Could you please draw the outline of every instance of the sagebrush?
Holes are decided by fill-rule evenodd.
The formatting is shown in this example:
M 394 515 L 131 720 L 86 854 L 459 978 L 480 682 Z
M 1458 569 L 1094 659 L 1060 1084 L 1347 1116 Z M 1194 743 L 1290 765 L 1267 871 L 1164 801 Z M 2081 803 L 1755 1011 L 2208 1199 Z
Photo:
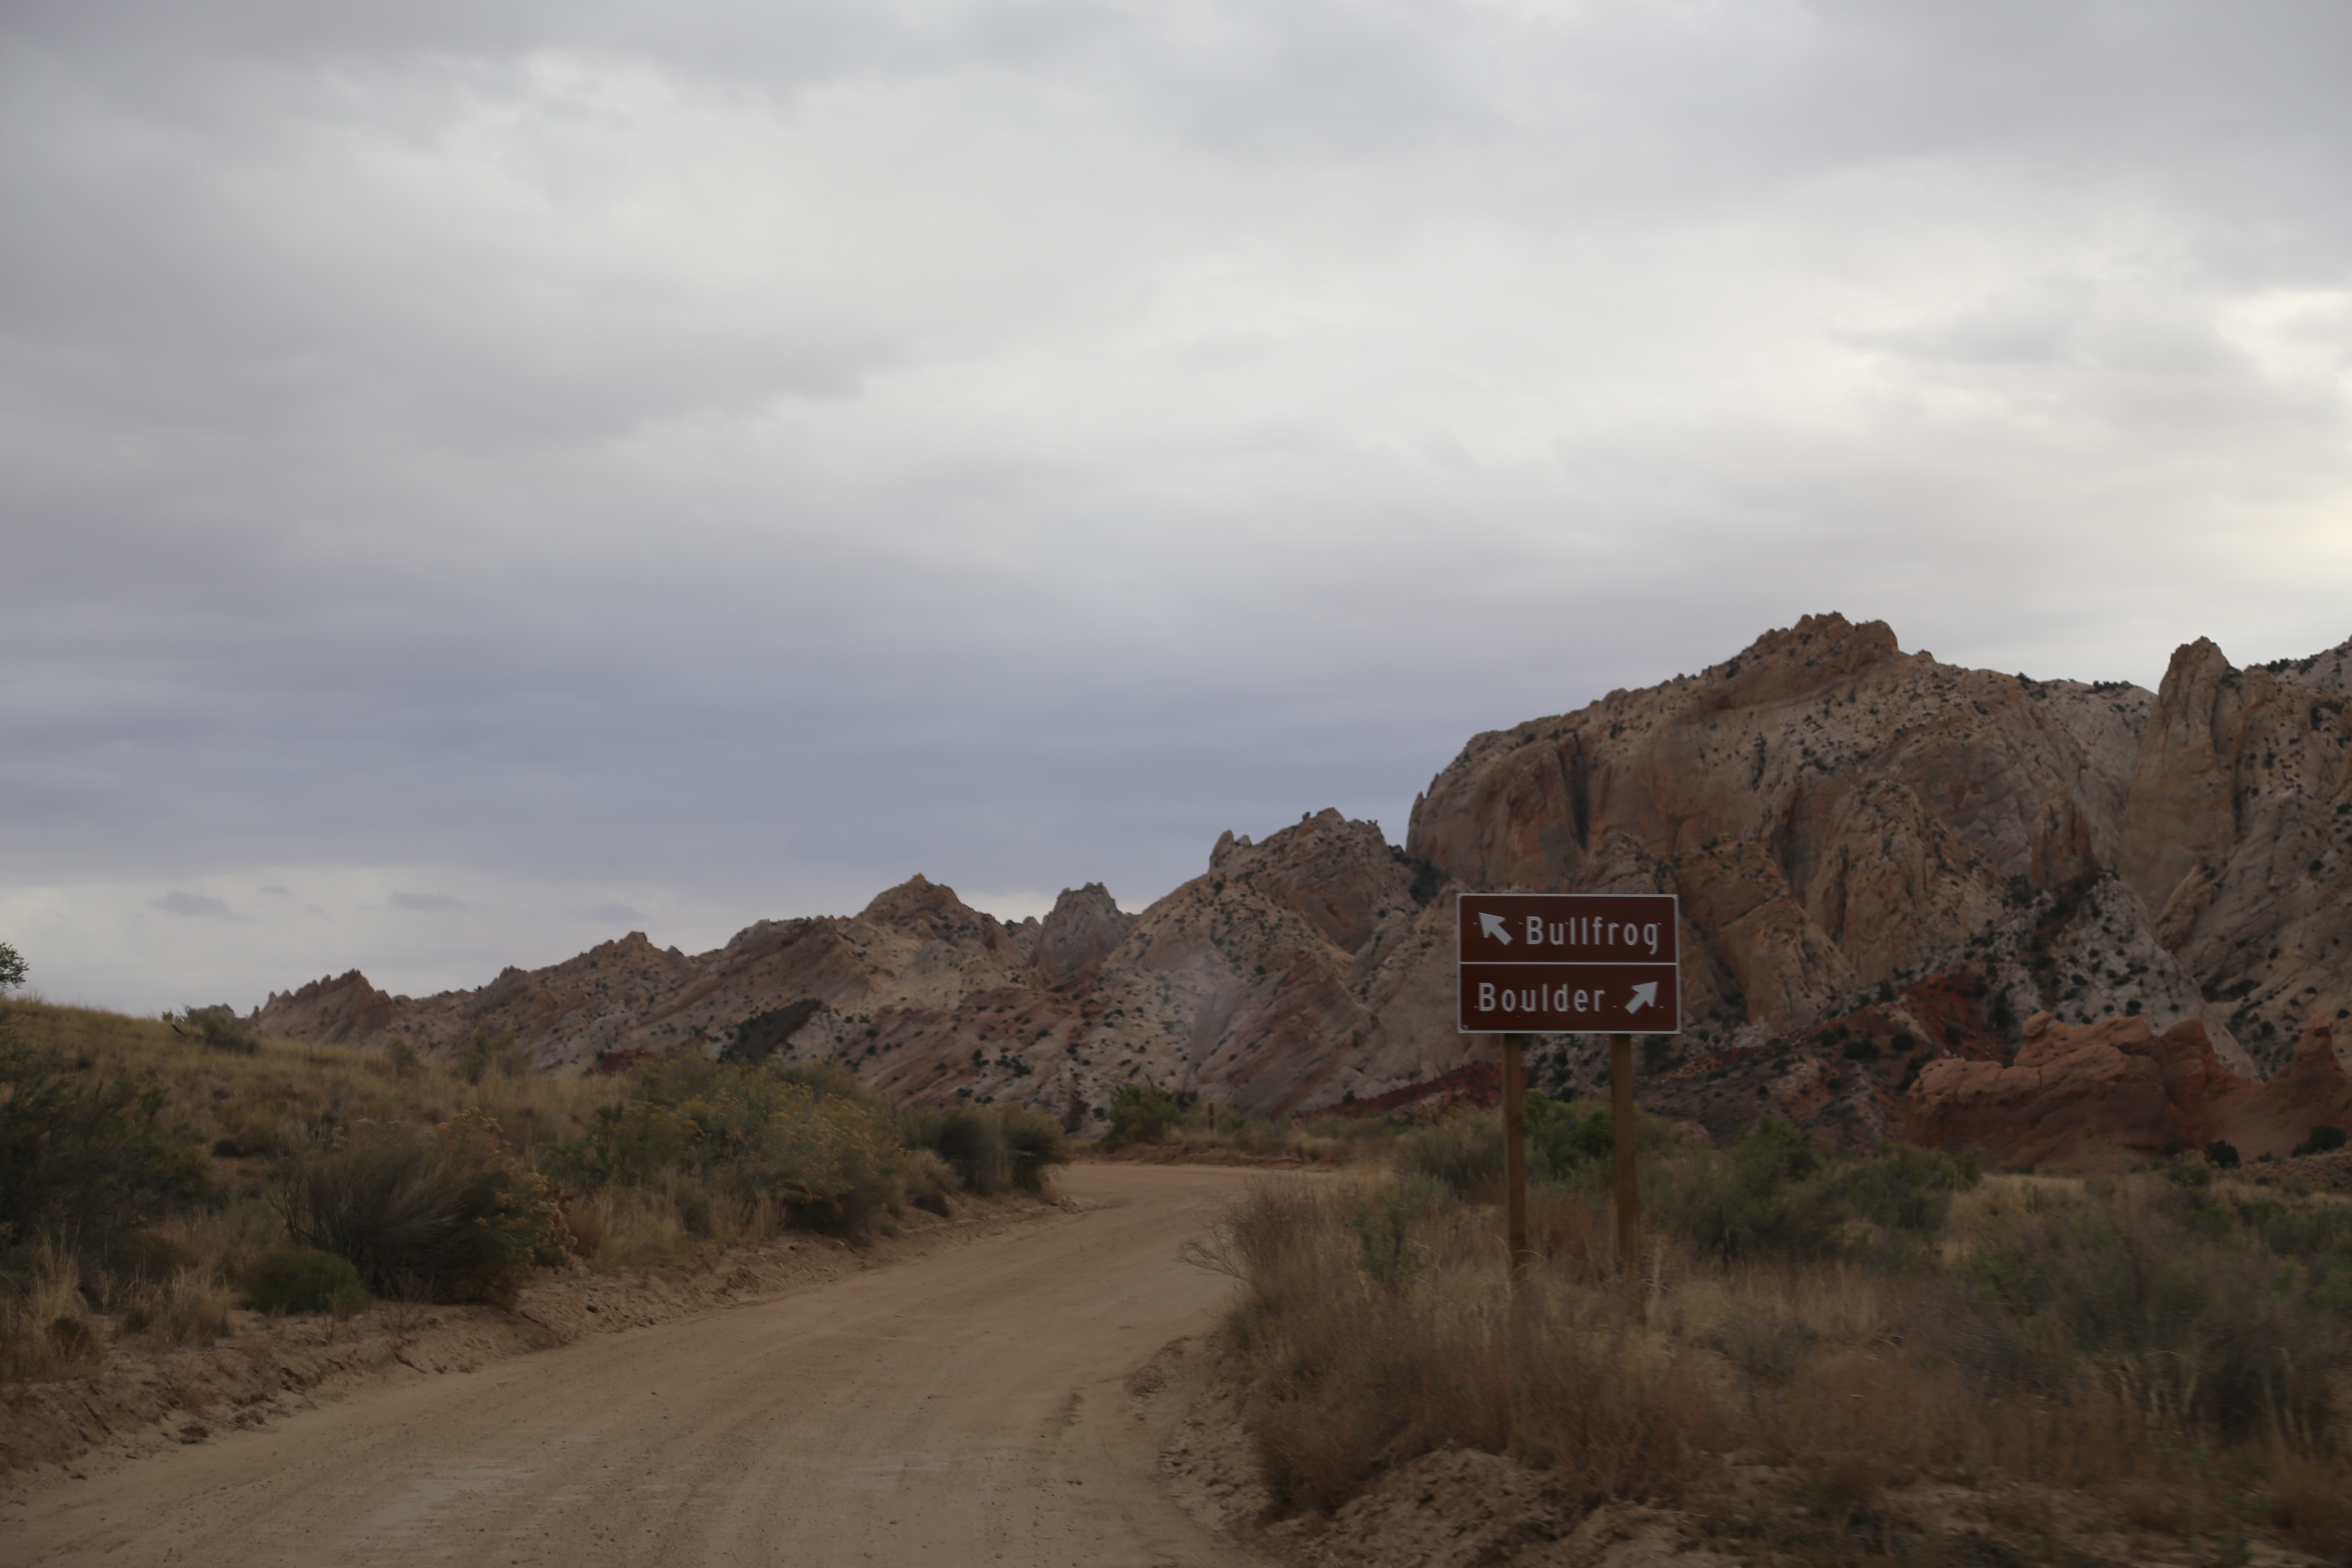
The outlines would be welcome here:
M 2352 1552 L 2352 1211 L 2338 1199 L 2241 1185 L 2189 1154 L 2178 1170 L 2103 1181 L 1982 1175 L 1969 1163 L 1897 1146 L 1868 1158 L 1831 1154 L 1786 1124 L 1759 1122 L 1727 1151 L 1660 1146 L 1646 1163 L 1644 1275 L 1631 1296 L 1615 1270 L 1609 1169 L 1591 1140 L 1571 1163 L 1547 1154 L 1530 1201 L 1531 1279 L 1516 1310 L 1506 1283 L 1486 1127 L 1479 1118 L 1404 1141 L 1387 1179 L 1367 1184 L 1265 1179 L 1222 1214 L 1189 1253 L 1241 1282 L 1224 1332 L 1246 1373 L 1248 1426 L 1265 1481 L 1286 1507 L 1335 1510 L 1390 1466 L 1453 1444 L 1550 1466 L 1583 1499 L 1654 1499 L 1747 1520 L 1726 1457 L 1782 1477 L 1800 1512 L 1841 1531 L 1885 1490 L 1921 1479 L 2038 1485 L 2092 1499 L 2113 1518 L 2172 1531 L 2273 1530 L 2325 1554 Z M 1549 1119 L 1575 1139 L 1592 1124 L 1590 1108 Z

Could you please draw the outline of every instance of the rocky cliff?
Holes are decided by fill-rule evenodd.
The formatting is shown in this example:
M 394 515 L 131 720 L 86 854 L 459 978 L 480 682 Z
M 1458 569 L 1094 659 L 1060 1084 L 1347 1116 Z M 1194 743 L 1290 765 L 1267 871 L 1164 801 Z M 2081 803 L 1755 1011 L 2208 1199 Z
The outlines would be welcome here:
M 1257 1112 L 1309 1110 L 1456 1077 L 1483 1053 L 1452 1030 L 1453 893 L 1465 888 L 1674 892 L 1682 900 L 1686 1036 L 1644 1046 L 1645 1096 L 1723 1132 L 1769 1106 L 1856 1141 L 1930 1127 L 1910 1097 L 1962 1061 L 2009 1073 L 2102 1019 L 2137 1018 L 2151 1043 L 2198 1036 L 2216 1071 L 2255 1085 L 2352 998 L 2352 772 L 2344 714 L 2352 647 L 2243 671 L 2201 639 L 2177 653 L 2158 691 L 1964 668 L 1902 650 L 1889 627 L 1827 614 L 1769 633 L 1718 666 L 1472 740 L 1416 801 L 1404 847 L 1328 809 L 1257 842 L 1226 834 L 1201 875 L 1139 913 L 1122 912 L 1100 884 L 1065 892 L 1045 921 L 999 921 L 919 876 L 853 915 L 758 923 L 716 952 L 690 957 L 633 934 L 558 965 L 427 999 L 384 996 L 354 973 L 269 998 L 257 1021 L 289 1037 L 366 1046 L 398 1033 L 428 1050 L 453 1051 L 477 1030 L 512 1031 L 551 1068 L 644 1052 L 840 1058 L 892 1094 L 928 1100 L 1016 1098 L 1087 1123 L 1130 1080 L 1197 1090 Z M 1537 1043 L 1538 1081 L 1570 1089 L 1595 1082 L 1598 1042 L 1561 1036 Z M 2132 1061 L 2174 1058 L 2115 1044 Z

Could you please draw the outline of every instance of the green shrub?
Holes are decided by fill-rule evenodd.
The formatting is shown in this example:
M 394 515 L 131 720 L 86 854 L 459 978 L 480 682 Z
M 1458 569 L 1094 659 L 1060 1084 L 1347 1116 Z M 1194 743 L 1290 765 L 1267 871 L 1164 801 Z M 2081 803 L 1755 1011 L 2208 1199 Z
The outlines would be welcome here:
M 245 1287 L 252 1310 L 272 1314 L 335 1312 L 344 1316 L 368 1300 L 357 1268 L 345 1258 L 325 1251 L 298 1247 L 270 1248 L 257 1258 L 247 1274 Z
M 2341 1128 L 2327 1123 L 2313 1127 L 2306 1138 L 2291 1151 L 2291 1157 L 2302 1157 L 2329 1152 L 2344 1148 L 2347 1142 L 2346 1131 Z
M 966 1190 L 979 1196 L 993 1196 L 1015 1187 L 1036 1194 L 1044 1189 L 1047 1166 L 1068 1163 L 1067 1135 L 1054 1119 L 1019 1105 L 962 1106 L 945 1108 L 907 1107 L 897 1115 L 899 1136 L 908 1148 L 931 1151 L 951 1167 Z
M 156 1219 L 200 1200 L 209 1191 L 211 1162 L 184 1132 L 163 1122 L 166 1090 L 123 1075 L 109 1079 L 20 1041 L 0 1016 L 0 1262 L 41 1238 L 54 1238 L 78 1256 L 100 1260 Z
M 1613 1116 L 1606 1107 L 1581 1107 L 1573 1103 L 1556 1102 L 1542 1095 L 1530 1095 L 1528 1101 L 1525 1124 L 1530 1154 L 1540 1160 L 1540 1168 L 1555 1177 L 1567 1178 L 1590 1166 L 1610 1167 L 1614 1154 Z
M 891 1121 L 877 1095 L 819 1072 L 823 1089 L 811 1088 L 806 1068 L 782 1071 L 685 1058 L 646 1067 L 635 1077 L 626 1102 L 599 1108 L 583 1137 L 549 1148 L 551 1166 L 583 1187 L 615 1184 L 658 1190 L 682 1175 L 734 1198 L 774 1203 L 796 1224 L 856 1237 L 867 1234 L 903 1204 L 903 1162 Z
M 1533 1091 L 1526 1096 L 1523 1120 L 1527 1138 L 1531 1178 L 1571 1181 L 1585 1175 L 1603 1184 L 1612 1179 L 1615 1142 L 1613 1115 L 1609 1106 L 1591 1101 L 1560 1101 Z M 1686 1149 L 1686 1141 L 1672 1121 L 1636 1110 L 1633 1139 L 1639 1159 L 1647 1166 Z
M 194 1037 L 205 1047 L 235 1055 L 252 1056 L 259 1051 L 259 1032 L 223 1008 L 190 1008 L 178 1015 L 164 1014 L 164 1021 L 177 1034 Z
M 663 1173 L 650 1184 L 652 1189 L 658 1192 L 668 1200 L 680 1229 L 688 1235 L 698 1238 L 709 1238 L 717 1230 L 718 1208 L 709 1185 L 696 1176 L 674 1170 Z
M 1024 1106 L 1010 1104 L 995 1108 L 1000 1117 L 1006 1146 L 1011 1159 L 1013 1184 L 1023 1191 L 1041 1194 L 1045 1188 L 1049 1166 L 1068 1163 L 1070 1158 L 1066 1133 L 1059 1122 L 1048 1115 Z
M 1760 1254 L 1816 1257 L 1834 1250 L 1841 1222 L 1820 1203 L 1818 1177 L 1825 1157 L 1806 1132 L 1778 1118 L 1764 1117 L 1749 1126 L 1724 1157 L 1702 1160 L 1673 1187 L 1658 1209 L 1659 1221 L 1684 1234 L 1705 1251 L 1725 1258 Z
M 1926 1237 L 1943 1226 L 1954 1193 L 1977 1185 L 1981 1176 L 1974 1152 L 1957 1161 L 1941 1152 L 1890 1142 L 1873 1157 L 1839 1162 L 1832 1170 L 1827 1195 L 1849 1223 L 1857 1221 L 1884 1232 Z
M 915 1206 L 944 1217 L 953 1213 L 949 1198 L 949 1186 L 957 1180 L 954 1171 L 940 1155 L 926 1147 L 908 1150 L 906 1161 L 905 1187 L 908 1202 Z
M 932 1151 L 953 1170 L 964 1190 L 982 1197 L 995 1196 L 1012 1186 L 1012 1159 L 1001 1122 L 987 1107 L 960 1106 L 946 1108 L 911 1108 L 899 1113 L 900 1136 L 908 1147 Z
M 1408 1130 L 1399 1138 L 1394 1165 L 1401 1175 L 1431 1177 L 1465 1202 L 1499 1202 L 1505 1173 L 1505 1144 L 1499 1110 L 1461 1111 L 1436 1124 Z M 1613 1175 L 1614 1126 L 1612 1111 L 1605 1106 L 1559 1100 L 1531 1091 L 1524 1101 L 1523 1130 L 1530 1181 L 1572 1181 L 1586 1175 L 1605 1185 Z M 1636 1112 L 1635 1145 L 1644 1159 L 1654 1159 L 1681 1145 L 1671 1121 Z
M 1784 1121 L 1768 1116 L 1752 1124 L 1724 1155 L 1698 1150 L 1683 1175 L 1667 1185 L 1657 1203 L 1660 1219 L 1707 1252 L 1725 1258 L 1748 1256 L 1820 1257 L 1839 1253 L 1898 1252 L 1940 1227 L 1954 1192 L 1976 1184 L 1976 1166 L 1928 1151 L 1892 1144 L 1877 1155 L 1862 1159 L 1832 1157 L 1803 1131 Z
M 513 1032 L 508 1031 L 493 1036 L 486 1029 L 478 1029 L 456 1059 L 453 1068 L 465 1082 L 477 1085 L 488 1075 L 515 1078 L 527 1077 L 536 1069 L 529 1053 L 520 1046 Z
M 2198 1189 L 2210 1186 L 2213 1179 L 2212 1166 L 2197 1152 L 2175 1150 L 2168 1158 L 2160 1169 L 2164 1178 L 2174 1186 L 2186 1189 Z
M 890 1109 L 889 1101 L 857 1078 L 854 1072 L 836 1059 L 772 1064 L 766 1069 L 781 1081 L 804 1088 L 818 1100 L 833 1098 L 850 1102 L 873 1114 L 887 1114 Z
M 1379 1187 L 1353 1209 L 1347 1223 L 1359 1240 L 1358 1268 L 1371 1282 L 1388 1290 L 1397 1290 L 1426 1266 L 1426 1252 L 1415 1246 L 1411 1234 L 1412 1226 L 1446 1198 L 1446 1190 L 1438 1181 L 1425 1175 L 1411 1177 L 1397 1185 Z
M 2283 1268 L 2271 1240 L 2294 1241 L 2296 1228 L 2280 1205 L 2232 1206 L 2206 1187 L 2177 1186 L 2160 1200 L 2140 1205 L 2064 1201 L 2009 1213 L 1979 1241 L 1958 1270 L 1975 1297 L 1972 1329 L 1938 1334 L 1948 1354 L 1965 1356 L 1983 1372 L 2049 1396 L 2104 1386 L 2127 1388 L 2152 1411 L 2232 1438 L 2280 1435 L 2318 1439 L 2341 1422 L 2347 1374 L 2352 1372 L 2352 1332 L 2345 1322 L 2343 1282 L 2352 1279 L 2342 1220 L 2330 1214 L 2300 1237 L 2315 1250 Z
M 1106 1147 L 1114 1149 L 1132 1143 L 1156 1143 L 1163 1142 L 1181 1119 L 1182 1109 L 1174 1094 L 1157 1087 L 1126 1084 L 1116 1092 L 1111 1104 L 1108 1129 L 1102 1141 Z
M 1399 1140 L 1394 1166 L 1401 1178 L 1423 1178 L 1435 1182 L 1454 1195 L 1471 1203 L 1498 1201 L 1506 1168 L 1506 1157 L 1499 1117 L 1490 1112 L 1459 1112 L 1440 1122 L 1412 1130 Z
M 294 1157 L 283 1166 L 276 1196 L 289 1236 L 299 1246 L 334 1254 L 355 1265 L 362 1280 L 377 1294 L 414 1300 L 510 1301 L 535 1268 L 565 1265 L 570 1256 L 559 1188 L 520 1164 L 500 1137 L 496 1123 L 478 1110 L 463 1113 L 426 1139 L 410 1128 L 362 1123 L 333 1147 Z

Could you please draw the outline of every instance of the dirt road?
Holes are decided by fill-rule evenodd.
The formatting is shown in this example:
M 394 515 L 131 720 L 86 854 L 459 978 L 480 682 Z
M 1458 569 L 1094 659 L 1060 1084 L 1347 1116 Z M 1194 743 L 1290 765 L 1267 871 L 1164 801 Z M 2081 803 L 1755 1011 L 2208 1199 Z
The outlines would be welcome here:
M 426 1383 L 375 1392 L 46 1491 L 0 1521 L 0 1563 L 331 1565 L 441 1563 L 588 1565 L 1226 1564 L 1249 1561 L 1200 1530 L 1150 1480 L 1154 1439 L 1128 1412 L 1120 1380 L 1168 1340 L 1205 1328 L 1230 1282 L 1177 1261 L 1177 1245 L 1249 1172 L 1213 1168 L 1080 1165 L 1062 1184 L 1087 1207 L 765 1304 L 578 1343 Z

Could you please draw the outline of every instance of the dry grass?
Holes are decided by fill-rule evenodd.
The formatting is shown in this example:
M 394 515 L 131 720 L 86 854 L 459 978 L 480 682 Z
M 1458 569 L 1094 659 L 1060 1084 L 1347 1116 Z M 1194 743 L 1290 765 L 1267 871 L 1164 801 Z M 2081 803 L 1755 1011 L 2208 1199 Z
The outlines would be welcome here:
M 149 1145 L 168 1154 L 178 1186 L 115 1205 L 104 1231 L 68 1225 L 82 1179 L 41 1152 L 37 1136 L 7 1143 L 64 1194 L 19 1227 L 0 1222 L 0 1390 L 95 1367 L 117 1338 L 169 1347 L 221 1338 L 260 1254 L 295 1240 L 332 1251 L 360 1267 L 378 1293 L 503 1297 L 537 1266 L 661 1271 L 693 1266 L 709 1252 L 813 1226 L 854 1238 L 887 1229 L 907 1201 L 945 1211 L 950 1194 L 972 1187 L 947 1160 L 900 1146 L 887 1106 L 845 1074 L 808 1067 L 775 1073 L 720 1068 L 688 1058 L 625 1079 L 551 1076 L 436 1062 L 404 1048 L 361 1051 L 279 1041 L 207 1016 L 161 1020 L 34 1002 L 0 1005 L 0 1028 L 26 1079 L 88 1100 L 100 1085 L 125 1101 L 106 1151 L 121 1183 L 146 1179 Z M 999 1120 L 1010 1178 L 1034 1191 L 1062 1151 L 1059 1126 Z M 458 1268 L 386 1250 L 425 1220 L 474 1246 Z M 420 1169 L 392 1172 L 386 1158 L 422 1151 Z M 404 1194 L 400 1213 L 374 1213 Z
M 2073 1498 L 2111 1521 L 2199 1538 L 2268 1531 L 2334 1559 L 2352 1551 L 2352 1369 L 2339 1339 L 2266 1398 L 2270 1417 L 2245 1424 L 2133 1346 L 2049 1342 L 2063 1312 L 2008 1320 L 1962 1277 L 1975 1252 L 2014 1241 L 2019 1215 L 2116 1227 L 2154 1223 L 2179 1195 L 2151 1176 L 2088 1190 L 2077 1180 L 2002 1177 L 1961 1196 L 1937 1238 L 1944 1263 L 1895 1269 L 1839 1258 L 1717 1260 L 1664 1233 L 1650 1237 L 1639 1308 L 1611 1273 L 1611 1218 L 1601 1195 L 1557 1187 L 1536 1194 L 1529 1230 L 1538 1258 L 1523 1309 L 1515 1311 L 1503 1277 L 1495 1210 L 1452 1202 L 1443 1191 L 1274 1179 L 1257 1184 L 1192 1247 L 1194 1261 L 1232 1273 L 1244 1287 L 1227 1330 L 1251 1377 L 1251 1435 L 1269 1489 L 1290 1508 L 1333 1510 L 1389 1466 L 1454 1443 L 1552 1467 L 1584 1498 L 1673 1500 L 1699 1513 L 1753 1518 L 1733 1476 L 1769 1475 L 1786 1517 L 1814 1520 L 1847 1550 L 1891 1490 L 1927 1483 Z M 2220 1287 L 2203 1305 L 2221 1340 L 2281 1318 L 2263 1318 Z M 2314 1309 L 2302 1331 L 2326 1333 L 2330 1314 Z
M 605 1078 L 487 1074 L 476 1084 L 427 1058 L 404 1065 L 381 1052 L 311 1046 L 257 1036 L 252 1055 L 215 1049 L 163 1022 L 87 1008 L 17 1003 L 7 1009 L 18 1036 L 35 1047 L 54 1049 L 101 1077 L 119 1071 L 167 1089 L 173 1113 L 209 1145 L 226 1140 L 250 1157 L 274 1157 L 321 1131 L 362 1121 L 445 1123 L 471 1110 L 491 1116 L 526 1157 L 549 1140 L 580 1135 L 597 1107 L 619 1101 L 625 1085 Z
M 120 1324 L 122 1331 L 159 1347 L 173 1347 L 189 1343 L 208 1343 L 228 1333 L 236 1295 L 220 1278 L 214 1264 L 208 1261 L 184 1267 L 162 1279 L 133 1280 L 120 1295 Z
M 1221 1120 L 1218 1126 L 1186 1126 L 1173 1131 L 1165 1142 L 1189 1153 L 1223 1150 L 1276 1159 L 1294 1159 L 1307 1164 L 1385 1164 L 1392 1152 L 1394 1132 L 1382 1126 L 1361 1133 L 1327 1131 L 1335 1124 L 1328 1121 L 1300 1123 L 1286 1120 Z
M 39 1246 L 30 1249 L 23 1270 L 0 1295 L 0 1392 L 29 1383 L 68 1376 L 97 1365 L 103 1358 L 107 1337 L 102 1321 L 90 1310 L 82 1293 L 83 1275 L 77 1258 L 55 1247 Z

